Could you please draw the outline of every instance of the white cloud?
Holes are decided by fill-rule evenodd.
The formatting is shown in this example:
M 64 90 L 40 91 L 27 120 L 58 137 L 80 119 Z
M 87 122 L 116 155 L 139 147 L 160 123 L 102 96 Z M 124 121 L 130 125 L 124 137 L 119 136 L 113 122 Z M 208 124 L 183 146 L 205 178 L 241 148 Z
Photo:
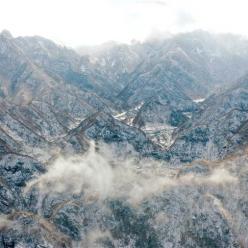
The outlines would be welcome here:
M 247 35 L 248 33 L 246 26 L 248 18 L 246 11 L 248 3 L 244 0 L 168 0 L 60 0 L 21 0 L 1 0 L 0 19 L 0 29 L 8 29 L 15 35 L 39 35 L 47 37 L 71 46 L 94 44 L 98 44 L 108 40 L 114 40 L 127 42 L 134 38 L 141 40 L 148 36 L 153 30 L 172 32 L 184 31 L 201 28 L 217 32 L 232 32 Z
M 144 159 L 137 161 L 135 157 L 129 157 L 124 159 L 116 158 L 114 150 L 109 146 L 102 144 L 99 151 L 96 152 L 93 145 L 86 154 L 79 156 L 75 156 L 66 158 L 60 157 L 50 165 L 47 172 L 34 180 L 29 182 L 24 191 L 26 194 L 34 186 L 38 187 L 43 194 L 39 195 L 43 198 L 43 195 L 57 193 L 74 193 L 79 194 L 83 192 L 86 201 L 92 202 L 98 200 L 104 200 L 108 198 L 119 198 L 126 199 L 131 205 L 136 205 L 152 196 L 160 194 L 175 187 L 190 186 L 196 187 L 200 185 L 216 186 L 221 185 L 234 185 L 239 181 L 228 170 L 220 167 L 215 169 L 210 170 L 210 174 L 200 175 L 189 173 L 180 175 L 177 170 L 169 169 L 165 162 L 157 161 L 150 159 Z

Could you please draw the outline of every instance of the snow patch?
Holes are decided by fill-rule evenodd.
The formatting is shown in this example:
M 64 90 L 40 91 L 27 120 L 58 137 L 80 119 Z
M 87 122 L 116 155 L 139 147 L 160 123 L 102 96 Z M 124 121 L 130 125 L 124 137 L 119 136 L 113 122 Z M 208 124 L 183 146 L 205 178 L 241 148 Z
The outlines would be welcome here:
M 194 99 L 192 100 L 196 103 L 200 103 L 204 101 L 206 99 L 204 98 L 197 98 L 199 99 Z

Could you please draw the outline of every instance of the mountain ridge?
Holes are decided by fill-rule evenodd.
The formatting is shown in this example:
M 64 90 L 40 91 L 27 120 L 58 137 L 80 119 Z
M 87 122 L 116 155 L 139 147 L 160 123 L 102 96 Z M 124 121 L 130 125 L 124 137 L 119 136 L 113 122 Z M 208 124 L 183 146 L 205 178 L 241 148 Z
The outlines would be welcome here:
M 174 247 L 179 248 L 212 248 L 216 247 L 239 248 L 247 247 L 248 207 L 247 189 L 248 163 L 247 155 L 248 139 L 248 42 L 231 35 L 215 35 L 200 31 L 142 43 L 134 43 L 130 45 L 112 44 L 81 54 L 41 37 L 12 37 L 8 31 L 0 33 L 0 247 L 19 248 L 65 248 L 88 247 L 111 248 L 115 247 L 150 248 Z

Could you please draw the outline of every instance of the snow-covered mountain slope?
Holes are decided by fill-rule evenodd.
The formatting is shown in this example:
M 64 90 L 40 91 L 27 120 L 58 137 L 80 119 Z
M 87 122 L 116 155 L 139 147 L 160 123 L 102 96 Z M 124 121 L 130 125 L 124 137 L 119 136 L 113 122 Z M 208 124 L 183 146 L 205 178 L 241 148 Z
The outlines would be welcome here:
M 174 137 L 175 141 L 170 148 L 171 156 L 178 158 L 182 161 L 190 161 L 201 158 L 210 159 L 217 159 L 225 156 L 236 150 L 238 150 L 247 145 L 248 105 L 248 79 L 242 78 L 242 82 L 240 82 L 235 86 L 219 94 L 213 95 L 203 102 L 199 111 L 194 114 L 192 118 L 187 121 L 175 132 Z
M 247 179 L 248 163 L 247 155 L 248 135 L 248 87 L 246 74 L 248 62 L 248 42 L 234 35 L 214 35 L 204 32 L 196 32 L 174 36 L 166 39 L 128 45 L 110 44 L 81 54 L 41 37 L 12 37 L 6 30 L 0 34 L 0 248 L 63 248 L 111 248 L 115 247 L 150 248 L 241 248 L 248 247 L 247 233 L 248 219 Z M 241 77 L 237 84 L 232 82 Z M 225 87 L 221 92 L 215 89 Z

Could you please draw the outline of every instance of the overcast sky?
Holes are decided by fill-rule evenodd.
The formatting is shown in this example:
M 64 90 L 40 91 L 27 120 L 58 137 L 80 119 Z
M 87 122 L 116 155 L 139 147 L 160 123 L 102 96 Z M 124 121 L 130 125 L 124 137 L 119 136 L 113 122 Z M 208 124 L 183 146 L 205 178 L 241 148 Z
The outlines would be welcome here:
M 65 45 L 73 47 L 83 45 L 93 45 L 102 43 L 109 40 L 113 40 L 123 42 L 129 42 L 133 39 L 140 40 L 144 40 L 147 36 L 156 35 L 165 32 L 179 32 L 197 29 L 202 29 L 217 32 L 228 32 L 237 33 L 248 36 L 248 17 L 247 13 L 248 9 L 248 0 L 0 0 L 0 29 L 8 29 L 14 36 L 25 35 L 40 35 L 54 40 Z

